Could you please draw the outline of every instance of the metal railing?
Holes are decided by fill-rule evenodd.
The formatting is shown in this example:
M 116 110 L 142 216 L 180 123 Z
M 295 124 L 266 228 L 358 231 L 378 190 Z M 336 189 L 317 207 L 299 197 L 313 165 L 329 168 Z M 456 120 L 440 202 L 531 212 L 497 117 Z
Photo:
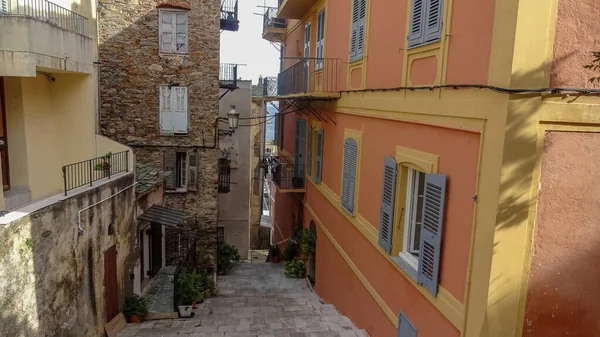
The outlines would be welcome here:
M 276 97 L 278 88 L 277 87 L 277 77 L 272 76 L 270 77 L 265 77 L 263 80 L 263 97 Z
M 263 29 L 272 28 L 286 28 L 286 23 L 285 19 L 277 18 L 277 8 L 267 8 L 263 16 Z
M 0 0 L 0 15 L 20 15 L 30 17 L 67 30 L 86 36 L 88 35 L 88 19 L 85 17 L 65 8 L 46 0 Z
M 341 89 L 338 87 L 339 81 L 341 59 L 335 58 L 292 58 L 300 61 L 279 73 L 277 82 L 278 86 L 277 92 L 279 96 L 302 93 L 313 93 L 336 92 Z
M 221 18 L 222 20 L 233 21 L 238 21 L 238 0 L 221 0 L 221 6 L 220 10 L 221 14 Z
M 92 186 L 94 182 L 106 178 L 110 179 L 110 177 L 116 174 L 129 171 L 128 162 L 129 164 L 129 150 L 115 153 L 109 153 L 104 156 L 66 165 L 62 167 L 63 180 L 64 186 L 64 194 L 67 195 L 67 192 L 76 188 L 87 185 Z
M 305 189 L 305 165 L 304 159 L 299 156 L 285 156 L 281 155 L 274 157 L 275 164 L 274 167 L 273 180 L 280 189 Z
M 237 88 L 237 70 L 238 64 L 222 63 L 224 64 L 220 64 L 219 73 L 219 84 L 221 88 L 228 88 L 233 89 Z

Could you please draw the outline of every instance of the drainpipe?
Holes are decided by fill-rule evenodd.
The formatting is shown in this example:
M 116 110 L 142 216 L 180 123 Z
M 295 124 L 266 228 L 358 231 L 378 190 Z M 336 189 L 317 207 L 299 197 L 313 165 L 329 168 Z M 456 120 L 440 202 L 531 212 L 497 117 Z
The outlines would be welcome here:
M 119 191 L 108 197 L 97 202 L 82 209 L 78 211 L 77 218 L 78 224 L 77 222 L 79 232 L 83 232 L 83 228 L 81 226 L 81 213 L 93 207 L 110 199 L 111 199 L 117 195 L 133 187 L 139 183 L 135 181 L 135 183 Z

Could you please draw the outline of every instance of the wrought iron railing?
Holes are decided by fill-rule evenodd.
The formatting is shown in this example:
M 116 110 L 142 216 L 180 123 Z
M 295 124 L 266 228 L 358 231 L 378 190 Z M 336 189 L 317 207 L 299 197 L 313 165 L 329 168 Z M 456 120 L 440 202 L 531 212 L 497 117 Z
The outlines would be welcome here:
M 219 73 L 219 84 L 221 88 L 226 88 L 233 89 L 237 88 L 237 70 L 238 64 L 223 63 L 225 64 L 220 64 Z
M 286 27 L 286 23 L 285 19 L 277 18 L 277 8 L 267 8 L 263 16 L 263 29 L 272 28 L 284 28 Z
M 220 158 L 218 164 L 219 173 L 218 180 L 218 193 L 229 193 L 231 189 L 231 167 L 228 160 L 224 158 Z
M 277 96 L 277 77 L 272 76 L 270 77 L 265 77 L 263 80 L 263 96 L 266 97 L 273 97 Z
M 238 10 L 238 0 L 221 0 L 221 7 L 220 28 L 224 30 L 232 31 L 236 31 L 239 29 Z
M 88 19 L 85 17 L 65 8 L 46 0 L 0 0 L 0 15 L 20 15 L 30 17 L 67 30 L 86 36 L 88 35 Z
M 274 157 L 275 164 L 273 170 L 273 180 L 280 189 L 301 189 L 305 188 L 305 159 L 300 156 L 286 156 L 280 155 Z
M 76 188 L 87 185 L 92 186 L 94 182 L 105 178 L 109 178 L 116 174 L 129 171 L 129 150 L 115 153 L 109 153 L 103 156 L 63 166 L 62 169 L 64 188 L 64 194 L 67 195 L 67 192 Z
M 339 86 L 340 80 L 339 81 L 341 59 L 335 58 L 293 58 L 298 60 L 298 62 L 278 74 L 278 96 L 303 93 L 312 93 L 335 92 L 340 90 Z

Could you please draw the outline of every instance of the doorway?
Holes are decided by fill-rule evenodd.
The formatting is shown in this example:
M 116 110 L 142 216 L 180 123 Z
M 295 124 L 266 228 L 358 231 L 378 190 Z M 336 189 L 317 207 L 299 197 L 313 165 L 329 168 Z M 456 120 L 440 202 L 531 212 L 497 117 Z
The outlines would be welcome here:
M 0 76 L 0 152 L 2 176 L 3 190 L 5 191 L 10 189 L 10 181 L 8 157 L 8 152 L 6 132 L 6 98 L 5 91 L 4 78 Z
M 151 269 L 152 277 L 156 276 L 162 267 L 162 237 L 163 239 L 162 230 L 162 225 L 156 223 L 152 223 L 151 226 L 150 254 L 151 266 L 150 264 Z
M 115 317 L 119 314 L 118 291 L 117 266 L 117 253 L 116 246 L 114 245 L 104 252 L 104 276 L 105 296 L 106 318 L 106 322 L 110 322 Z

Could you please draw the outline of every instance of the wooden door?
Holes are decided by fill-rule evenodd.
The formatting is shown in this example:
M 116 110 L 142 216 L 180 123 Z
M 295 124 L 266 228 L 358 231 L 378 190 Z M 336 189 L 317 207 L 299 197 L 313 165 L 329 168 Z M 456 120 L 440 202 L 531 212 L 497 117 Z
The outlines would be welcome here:
M 151 228 L 152 233 L 151 254 L 151 260 L 152 266 L 151 264 L 152 275 L 155 276 L 159 272 L 162 267 L 162 225 L 154 223 L 152 223 Z
M 116 246 L 111 246 L 104 254 L 104 280 L 105 294 L 106 321 L 109 322 L 119 314 L 118 293 L 117 266 L 117 253 Z
M 4 192 L 10 188 L 10 177 L 9 173 L 8 152 L 6 132 L 6 106 L 5 97 L 4 78 L 0 76 L 0 157 L 2 162 L 1 166 L 3 187 Z

